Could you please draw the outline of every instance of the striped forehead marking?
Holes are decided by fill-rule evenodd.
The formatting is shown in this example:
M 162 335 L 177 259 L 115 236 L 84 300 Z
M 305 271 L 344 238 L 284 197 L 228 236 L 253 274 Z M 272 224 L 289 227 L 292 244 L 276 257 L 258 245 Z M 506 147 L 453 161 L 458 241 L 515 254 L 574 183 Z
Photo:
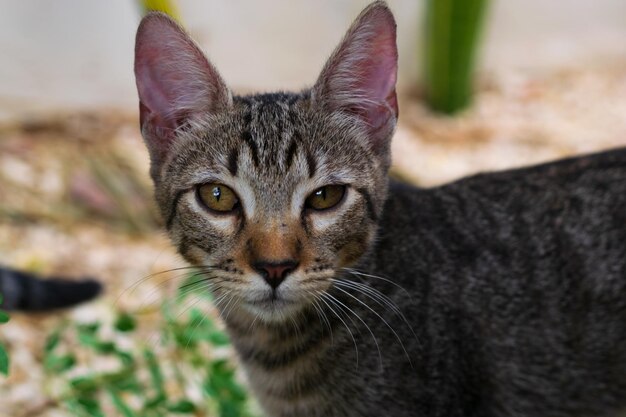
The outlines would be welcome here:
M 301 134 L 298 130 L 298 117 L 292 106 L 305 97 L 300 95 L 277 93 L 248 97 L 238 97 L 237 99 L 243 106 L 241 121 L 241 142 L 248 148 L 254 168 L 260 168 L 263 164 L 268 167 L 279 166 L 286 172 L 291 168 L 299 152 L 303 152 L 308 170 L 309 178 L 316 174 L 317 166 L 316 160 L 307 147 L 303 146 L 303 139 Z M 231 150 L 228 159 L 228 169 L 234 176 L 239 170 L 239 164 L 240 150 Z

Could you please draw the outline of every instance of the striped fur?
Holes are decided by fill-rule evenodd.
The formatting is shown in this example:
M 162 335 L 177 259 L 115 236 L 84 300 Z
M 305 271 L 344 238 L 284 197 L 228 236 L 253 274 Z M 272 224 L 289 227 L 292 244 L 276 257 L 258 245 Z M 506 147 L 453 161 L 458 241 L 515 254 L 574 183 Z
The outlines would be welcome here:
M 397 120 L 395 25 L 388 7 L 376 1 L 359 16 L 310 91 L 233 97 L 214 68 L 180 27 L 161 14 L 148 15 L 138 30 L 135 68 L 141 105 L 143 135 L 151 155 L 155 194 L 170 236 L 180 253 L 201 271 L 200 285 L 212 291 L 250 382 L 268 417 L 445 416 L 610 417 L 626 406 L 626 235 L 624 231 L 626 196 L 626 150 L 524 170 L 476 177 L 437 189 L 419 190 L 393 183 L 388 194 L 389 143 Z M 219 183 L 233 189 L 242 205 L 228 214 L 210 212 L 198 199 L 196 189 L 206 183 Z M 304 202 L 316 189 L 329 184 L 346 184 L 346 193 L 338 205 L 322 213 L 304 209 Z M 259 261 L 276 263 L 287 259 L 297 266 L 276 289 L 268 285 L 253 266 Z M 180 82 L 189 76 L 189 87 L 208 83 L 201 98 Z M 175 95 L 166 102 L 159 93 Z

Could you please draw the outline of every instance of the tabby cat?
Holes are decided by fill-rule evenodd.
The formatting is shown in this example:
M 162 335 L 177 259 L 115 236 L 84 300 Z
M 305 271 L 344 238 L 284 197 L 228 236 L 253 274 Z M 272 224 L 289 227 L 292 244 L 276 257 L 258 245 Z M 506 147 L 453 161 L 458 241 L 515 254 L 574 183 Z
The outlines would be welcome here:
M 330 58 L 313 87 L 302 92 L 235 96 L 189 36 L 167 16 L 153 12 L 143 19 L 136 37 L 135 72 L 139 96 L 141 130 L 150 154 L 156 198 L 172 240 L 182 256 L 202 271 L 203 279 L 198 285 L 212 291 L 249 381 L 268 416 L 336 416 L 451 417 L 455 416 L 602 417 L 626 411 L 626 150 L 617 150 L 519 170 L 473 176 L 439 188 L 421 189 L 389 181 L 390 142 L 399 113 L 395 90 L 397 63 L 395 20 L 384 2 L 374 2 L 361 13 Z
M 76 304 L 91 300 L 100 294 L 102 288 L 100 283 L 92 279 L 72 280 L 56 277 L 42 278 L 31 273 L 6 267 L 0 266 L 0 293 L 3 299 L 0 303 L 0 309 L 9 310 L 34 311 L 44 311 L 58 309 L 72 306 Z

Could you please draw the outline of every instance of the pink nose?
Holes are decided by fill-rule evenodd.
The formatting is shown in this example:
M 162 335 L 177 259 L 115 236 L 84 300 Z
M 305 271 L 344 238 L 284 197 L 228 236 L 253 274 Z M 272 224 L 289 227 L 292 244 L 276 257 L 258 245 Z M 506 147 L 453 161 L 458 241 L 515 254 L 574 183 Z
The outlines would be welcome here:
M 257 262 L 253 264 L 253 268 L 258 272 L 273 289 L 275 289 L 282 283 L 289 273 L 296 269 L 299 263 L 291 260 L 286 261 L 276 262 Z

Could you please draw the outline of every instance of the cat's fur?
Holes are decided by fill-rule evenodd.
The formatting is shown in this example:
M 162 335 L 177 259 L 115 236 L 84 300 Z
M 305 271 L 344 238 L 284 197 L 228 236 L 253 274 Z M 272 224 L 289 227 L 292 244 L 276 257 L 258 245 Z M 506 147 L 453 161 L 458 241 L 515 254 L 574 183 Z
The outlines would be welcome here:
M 626 149 L 519 170 L 474 176 L 439 188 L 423 189 L 388 182 L 389 144 L 398 113 L 395 91 L 397 57 L 393 16 L 383 2 L 375 2 L 360 15 L 329 60 L 313 88 L 302 92 L 234 97 L 216 71 L 182 29 L 162 14 L 148 14 L 138 29 L 135 66 L 140 102 L 142 132 L 151 155 L 156 196 L 173 242 L 184 257 L 201 268 L 254 389 L 268 416 L 422 416 L 610 417 L 626 409 Z M 214 214 L 202 206 L 195 192 L 199 185 L 211 182 L 225 184 L 238 194 L 242 208 L 231 214 Z M 344 201 L 324 213 L 303 209 L 304 199 L 318 188 L 328 184 L 348 184 Z M 258 260 L 295 261 L 300 265 L 274 291 L 253 267 Z
M 72 280 L 56 277 L 43 278 L 28 272 L 0 266 L 0 290 L 3 300 L 0 304 L 0 309 L 9 310 L 34 311 L 45 311 L 69 307 L 84 302 L 91 300 L 100 294 L 102 287 L 100 283 L 92 279 Z

